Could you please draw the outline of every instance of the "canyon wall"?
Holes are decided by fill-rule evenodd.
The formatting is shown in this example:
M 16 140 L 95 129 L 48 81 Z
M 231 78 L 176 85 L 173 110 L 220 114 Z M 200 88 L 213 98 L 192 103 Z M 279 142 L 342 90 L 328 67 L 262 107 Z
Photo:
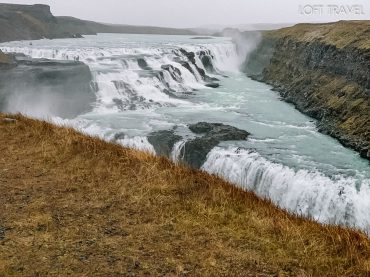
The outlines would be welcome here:
M 281 95 L 282 99 L 295 105 L 298 110 L 318 120 L 318 126 L 319 130 L 336 138 L 344 145 L 352 148 L 359 152 L 363 158 L 370 159 L 370 21 L 341 21 L 336 23 L 318 24 L 299 24 L 295 26 L 274 31 L 264 32 L 262 41 L 246 62 L 244 68 L 245 72 L 254 79 L 270 84 Z

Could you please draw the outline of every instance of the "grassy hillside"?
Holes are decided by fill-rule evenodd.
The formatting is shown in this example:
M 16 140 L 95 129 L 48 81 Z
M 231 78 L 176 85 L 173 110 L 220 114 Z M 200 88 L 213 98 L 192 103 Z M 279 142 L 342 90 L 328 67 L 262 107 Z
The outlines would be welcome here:
M 266 32 L 266 35 L 280 38 L 283 37 L 289 37 L 298 41 L 311 43 L 312 42 L 319 42 L 324 44 L 333 45 L 338 48 L 353 47 L 361 49 L 370 49 L 370 20 L 366 21 L 341 21 L 333 23 L 313 24 L 298 24 L 292 27 L 283 28 L 279 30 Z
M 141 275 L 168 276 L 182 275 L 197 276 L 370 276 L 370 241 L 366 236 L 358 232 L 336 227 L 323 226 L 314 222 L 295 217 L 276 208 L 267 201 L 260 200 L 251 193 L 242 191 L 217 178 L 204 173 L 173 165 L 168 160 L 125 148 L 83 135 L 71 129 L 56 127 L 44 122 L 28 119 L 21 116 L 12 116 L 17 122 L 4 121 L 5 115 L 0 115 L 0 201 L 2 208 L 0 215 L 0 276 L 84 275 L 127 276 Z

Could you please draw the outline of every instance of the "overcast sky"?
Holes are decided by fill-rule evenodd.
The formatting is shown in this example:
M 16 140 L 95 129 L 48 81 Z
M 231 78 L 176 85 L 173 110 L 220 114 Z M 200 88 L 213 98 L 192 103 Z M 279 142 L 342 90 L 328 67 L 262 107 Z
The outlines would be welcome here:
M 275 0 L 163 0 L 8 0 L 7 3 L 28 4 L 42 3 L 50 5 L 53 13 L 57 15 L 67 15 L 100 22 L 141 25 L 180 27 L 194 27 L 208 25 L 234 25 L 256 23 L 281 23 L 337 21 L 343 19 L 370 19 L 370 0 L 343 0 L 321 1 L 283 0 L 279 1 Z M 338 5 L 337 12 L 327 5 Z

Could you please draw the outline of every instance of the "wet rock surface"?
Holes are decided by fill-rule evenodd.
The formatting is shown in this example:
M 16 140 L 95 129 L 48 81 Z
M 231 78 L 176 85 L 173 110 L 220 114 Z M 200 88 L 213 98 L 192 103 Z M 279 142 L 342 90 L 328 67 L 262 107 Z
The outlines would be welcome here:
M 214 123 L 200 122 L 195 124 L 189 125 L 189 129 L 194 133 L 202 136 L 186 142 L 183 151 L 182 156 L 184 162 L 194 168 L 200 168 L 204 163 L 209 152 L 222 141 L 244 140 L 248 138 L 249 133 L 245 131 L 232 126 L 226 125 L 219 123 Z
M 180 48 L 179 50 L 181 54 L 187 57 L 188 61 L 179 60 L 178 62 L 184 67 L 187 69 L 195 76 L 198 75 L 194 71 L 195 69 L 200 76 L 201 76 L 202 80 L 206 82 L 206 86 L 208 87 L 215 88 L 219 87 L 219 84 L 217 83 L 219 80 L 206 74 L 206 71 L 198 66 L 195 59 L 195 53 L 193 52 L 189 52 L 184 49 Z M 198 54 L 201 61 L 204 67 L 208 72 L 212 73 L 216 72 L 213 66 L 212 61 L 211 52 L 201 51 Z
M 176 142 L 180 141 L 183 138 L 180 136 L 175 134 L 174 130 L 163 130 L 161 131 L 153 132 L 148 136 L 148 140 L 153 146 L 157 154 L 158 155 L 163 156 L 170 157 L 171 153 L 172 150 Z
M 88 111 L 92 108 L 92 104 L 97 100 L 91 86 L 92 77 L 89 68 L 82 63 L 74 61 L 52 61 L 44 59 L 33 59 L 26 56 L 17 54 L 14 58 L 14 64 L 10 67 L 0 67 L 0 111 L 13 113 L 17 112 L 30 113 L 39 112 L 49 116 L 58 116 L 67 118 L 71 118 Z
M 161 68 L 169 73 L 174 80 L 178 82 L 182 82 L 183 80 L 181 75 L 181 71 L 177 68 L 172 65 L 162 65 Z
M 194 168 L 199 169 L 204 163 L 209 152 L 221 142 L 223 141 L 244 140 L 249 136 L 248 132 L 229 125 L 225 125 L 220 123 L 214 123 L 200 122 L 198 123 L 189 125 L 189 130 L 197 136 L 196 138 L 186 141 L 186 142 L 180 151 L 181 162 L 182 162 Z M 153 132 L 148 136 L 148 140 L 154 147 L 158 155 L 170 157 L 172 151 L 175 144 L 183 139 L 181 136 L 175 134 L 174 130 L 165 130 L 163 131 Z
M 150 70 L 153 69 L 149 67 L 145 59 L 144 58 L 140 58 L 136 61 L 138 62 L 138 66 L 144 70 Z

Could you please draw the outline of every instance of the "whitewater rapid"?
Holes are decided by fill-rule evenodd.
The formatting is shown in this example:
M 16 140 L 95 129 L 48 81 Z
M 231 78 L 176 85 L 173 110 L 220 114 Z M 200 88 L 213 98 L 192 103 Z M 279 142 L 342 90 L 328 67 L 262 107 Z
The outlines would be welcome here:
M 115 141 L 125 146 L 155 153 L 154 147 L 150 144 L 147 137 L 150 132 L 161 130 L 172 130 L 183 139 L 174 145 L 170 158 L 175 162 L 181 162 L 181 154 L 186 141 L 195 137 L 186 126 L 200 121 L 225 123 L 250 132 L 251 136 L 245 141 L 223 142 L 211 151 L 202 167 L 207 172 L 219 175 L 242 188 L 253 191 L 261 197 L 270 199 L 279 206 L 291 212 L 308 217 L 324 223 L 344 225 L 362 229 L 370 234 L 370 165 L 353 151 L 345 148 L 333 139 L 318 132 L 312 119 L 301 114 L 290 105 L 281 101 L 269 86 L 251 80 L 238 70 L 246 53 L 241 53 L 233 42 L 226 38 L 199 39 L 183 36 L 123 35 L 102 35 L 88 36 L 84 39 L 43 40 L 30 42 L 13 42 L 0 44 L 0 49 L 6 52 L 18 52 L 37 58 L 69 60 L 79 60 L 88 65 L 93 75 L 93 86 L 97 100 L 93 105 L 92 111 L 73 119 L 59 118 L 52 114 L 30 114 L 37 117 L 49 117 L 54 123 L 67 125 L 109 141 Z M 256 45 L 255 40 L 249 45 Z

